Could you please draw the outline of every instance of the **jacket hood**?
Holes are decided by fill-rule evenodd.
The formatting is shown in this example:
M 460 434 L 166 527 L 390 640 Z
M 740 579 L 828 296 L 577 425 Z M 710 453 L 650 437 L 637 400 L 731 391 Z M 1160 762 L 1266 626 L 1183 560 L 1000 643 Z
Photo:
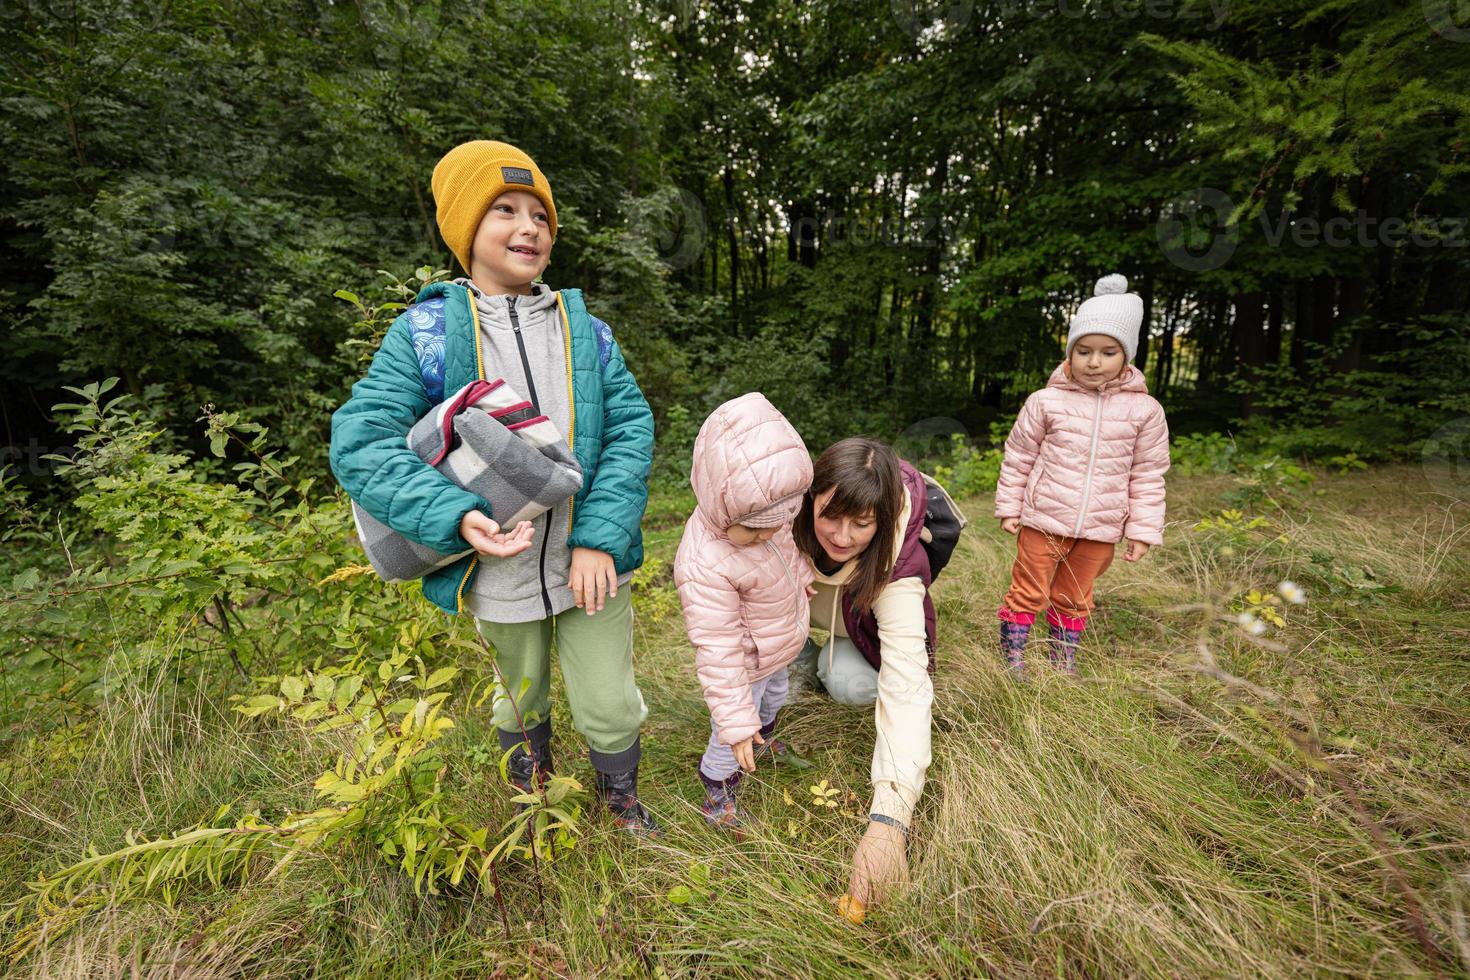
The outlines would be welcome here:
M 481 291 L 469 277 L 462 277 L 452 282 L 467 289 L 481 312 L 490 316 L 491 326 L 501 326 L 507 329 L 511 327 L 506 294 L 492 294 Z M 556 292 L 542 283 L 533 283 L 529 295 L 517 295 L 515 304 L 519 317 L 556 307 Z
M 778 503 L 786 503 L 793 518 L 802 494 L 810 487 L 813 471 L 810 456 L 800 435 L 763 394 L 754 391 L 720 405 L 702 425 L 694 446 L 691 482 L 702 517 L 721 534 L 743 518 Z
M 1148 390 L 1144 374 L 1134 364 L 1129 364 L 1118 377 L 1104 384 L 1101 390 L 1105 393 L 1128 392 L 1135 392 L 1147 394 Z M 1066 390 L 1088 392 L 1092 390 L 1072 380 L 1067 361 L 1063 361 L 1052 373 L 1046 386 Z

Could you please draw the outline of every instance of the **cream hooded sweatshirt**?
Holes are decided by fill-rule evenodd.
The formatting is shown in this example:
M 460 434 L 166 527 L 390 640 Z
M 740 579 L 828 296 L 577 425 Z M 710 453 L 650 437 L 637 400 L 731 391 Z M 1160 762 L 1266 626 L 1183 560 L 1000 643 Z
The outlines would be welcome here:
M 878 622 L 881 657 L 875 713 L 876 735 L 871 770 L 874 791 L 870 811 L 897 819 L 906 827 L 910 825 L 913 810 L 922 793 L 931 755 L 931 734 L 933 687 L 928 668 L 924 613 L 925 586 L 920 578 L 908 577 L 889 582 L 874 602 L 873 611 Z M 814 567 L 815 596 L 811 601 L 811 626 L 831 632 L 831 637 L 846 636 L 841 610 L 841 593 L 855 572 L 860 554 L 827 575 Z M 896 524 L 894 554 L 898 554 L 911 514 L 911 501 L 907 493 Z M 820 656 L 832 657 L 830 638 Z

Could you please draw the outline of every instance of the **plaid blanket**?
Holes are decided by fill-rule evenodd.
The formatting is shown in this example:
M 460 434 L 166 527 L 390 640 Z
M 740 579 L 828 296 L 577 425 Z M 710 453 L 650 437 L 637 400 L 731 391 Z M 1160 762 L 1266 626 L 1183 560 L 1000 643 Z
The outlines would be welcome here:
M 580 467 L 556 426 L 502 379 L 474 381 L 443 401 L 413 426 L 407 437 L 408 446 L 427 464 L 434 467 L 457 484 L 489 502 L 496 521 L 506 530 L 523 520 L 531 520 L 576 494 L 584 482 Z M 412 581 L 472 553 L 472 549 L 446 555 L 418 543 L 384 525 L 353 500 L 352 509 L 359 538 L 373 568 L 389 582 Z

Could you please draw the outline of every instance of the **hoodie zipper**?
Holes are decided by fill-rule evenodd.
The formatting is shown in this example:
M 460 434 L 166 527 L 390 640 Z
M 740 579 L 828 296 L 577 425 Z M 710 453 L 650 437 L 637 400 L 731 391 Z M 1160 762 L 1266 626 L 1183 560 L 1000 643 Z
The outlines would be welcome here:
M 1082 497 L 1076 522 L 1072 537 L 1080 536 L 1090 499 L 1091 490 L 1093 482 L 1100 429 L 1101 407 L 1103 394 L 1099 389 L 1095 394 L 1095 409 L 1087 469 Z
M 540 414 L 539 402 L 519 321 L 515 295 L 507 296 L 508 312 L 522 365 L 529 398 L 536 413 Z M 545 566 L 547 550 L 554 511 L 554 507 L 546 512 L 544 529 L 542 534 L 538 563 L 538 572 L 544 609 L 546 618 L 551 618 L 553 608 L 547 587 Z

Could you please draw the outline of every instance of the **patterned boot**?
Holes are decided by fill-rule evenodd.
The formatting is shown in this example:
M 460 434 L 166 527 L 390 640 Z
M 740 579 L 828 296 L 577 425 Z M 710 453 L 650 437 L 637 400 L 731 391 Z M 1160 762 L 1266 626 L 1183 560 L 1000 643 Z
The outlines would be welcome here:
M 1017 680 L 1025 677 L 1024 653 L 1032 623 L 1021 623 L 1003 619 L 1000 624 L 1000 644 L 1007 668 Z
M 698 774 L 706 790 L 706 798 L 702 807 L 703 816 L 710 827 L 730 832 L 738 839 L 743 839 L 747 822 L 746 814 L 737 804 L 736 793 L 743 774 L 739 771 L 720 781 L 707 776 L 701 769 Z
M 652 816 L 637 799 L 637 766 L 629 770 L 614 772 L 595 771 L 595 793 L 613 815 L 615 826 L 636 836 L 657 836 L 660 829 Z
M 1076 651 L 1086 623 L 1085 619 L 1067 617 L 1049 609 L 1047 617 L 1050 637 L 1048 645 L 1048 656 L 1052 665 L 1069 676 L 1077 676 Z
M 548 720 L 527 731 L 524 737 L 520 731 L 511 732 L 502 730 L 497 732 L 502 752 L 514 748 L 507 765 L 507 771 L 511 782 L 523 792 L 532 792 L 534 787 L 540 789 L 553 773 L 553 757 L 551 747 L 551 724 Z M 530 740 L 531 752 L 526 751 L 527 736 Z M 517 804 L 517 812 L 524 808 L 525 804 Z

